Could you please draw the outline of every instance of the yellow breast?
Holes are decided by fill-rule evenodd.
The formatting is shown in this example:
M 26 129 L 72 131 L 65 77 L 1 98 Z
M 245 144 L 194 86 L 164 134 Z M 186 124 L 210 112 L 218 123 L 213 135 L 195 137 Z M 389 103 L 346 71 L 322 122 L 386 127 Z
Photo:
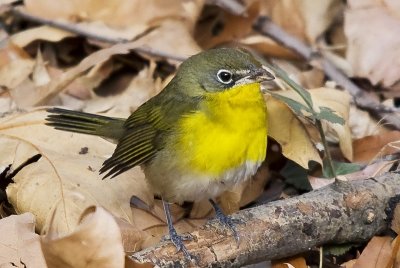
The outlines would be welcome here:
M 223 174 L 244 164 L 254 162 L 260 163 L 265 158 L 267 138 L 267 114 L 264 100 L 260 90 L 259 82 L 236 87 L 219 93 L 209 93 L 202 102 L 201 106 L 199 110 L 182 118 L 180 122 L 180 134 L 178 137 L 177 150 L 183 159 L 182 164 L 191 172 L 207 175 L 213 178 L 217 179 Z

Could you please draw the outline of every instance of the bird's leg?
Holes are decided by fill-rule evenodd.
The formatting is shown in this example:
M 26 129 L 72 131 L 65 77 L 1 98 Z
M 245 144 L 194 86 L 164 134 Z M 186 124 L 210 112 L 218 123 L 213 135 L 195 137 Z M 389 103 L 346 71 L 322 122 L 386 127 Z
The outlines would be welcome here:
M 237 243 L 239 243 L 239 236 L 236 230 L 236 226 L 237 224 L 241 224 L 244 222 L 241 220 L 237 219 L 233 219 L 229 216 L 224 214 L 222 210 L 218 205 L 213 199 L 209 199 L 209 201 L 212 205 L 215 211 L 216 215 L 215 217 L 219 220 L 219 222 L 232 231 L 234 237 Z
M 195 261 L 197 260 L 196 257 L 189 252 L 183 243 L 183 240 L 187 240 L 188 239 L 177 234 L 176 229 L 174 228 L 172 219 L 170 211 L 169 205 L 166 201 L 162 200 L 163 206 L 167 221 L 169 232 L 169 238 L 173 244 L 174 244 L 177 249 L 177 252 L 182 251 L 186 259 L 190 260 L 190 261 L 194 260 Z

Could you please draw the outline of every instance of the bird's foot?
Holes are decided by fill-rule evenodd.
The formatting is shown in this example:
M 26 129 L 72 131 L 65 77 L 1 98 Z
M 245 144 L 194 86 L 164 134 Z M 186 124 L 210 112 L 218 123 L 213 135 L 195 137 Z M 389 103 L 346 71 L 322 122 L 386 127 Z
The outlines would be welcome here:
M 163 205 L 166 216 L 169 233 L 169 239 L 175 246 L 177 250 L 177 252 L 181 251 L 184 255 L 186 259 L 197 264 L 198 260 L 196 256 L 191 254 L 187 249 L 183 243 L 184 240 L 190 240 L 192 239 L 191 235 L 185 235 L 181 236 L 177 233 L 175 228 L 174 228 L 170 210 L 169 205 L 169 203 L 163 200 Z
M 183 233 L 185 234 L 176 235 L 180 236 L 181 240 L 184 241 L 191 241 L 193 240 L 193 236 L 189 233 Z M 173 241 L 172 240 L 170 236 L 170 234 L 168 234 L 164 235 L 161 239 L 161 242 L 169 241 Z
M 240 224 L 244 224 L 244 221 L 240 219 L 233 218 L 229 216 L 222 213 L 216 213 L 216 217 L 215 217 L 223 226 L 231 231 L 237 243 L 239 244 L 240 237 L 239 236 L 236 229 L 236 225 Z
M 162 240 L 169 240 L 173 243 L 177 250 L 177 252 L 182 252 L 187 260 L 196 262 L 197 264 L 198 260 L 197 257 L 189 252 L 183 242 L 184 241 L 193 240 L 193 238 L 190 234 L 186 234 L 180 235 L 176 232 L 175 228 L 169 230 L 169 235 L 165 236 Z
M 229 215 L 225 215 L 222 210 L 214 201 L 210 199 L 210 202 L 214 208 L 215 212 L 215 217 L 223 226 L 231 231 L 238 245 L 239 245 L 239 241 L 240 239 L 239 234 L 238 234 L 236 229 L 236 225 L 245 223 L 243 220 L 230 217 Z

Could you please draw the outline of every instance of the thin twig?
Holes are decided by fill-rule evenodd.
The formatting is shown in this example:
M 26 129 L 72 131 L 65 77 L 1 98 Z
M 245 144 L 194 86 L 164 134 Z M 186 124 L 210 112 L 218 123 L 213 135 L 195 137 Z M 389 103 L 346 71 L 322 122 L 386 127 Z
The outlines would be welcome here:
M 116 38 L 104 36 L 98 34 L 87 30 L 80 27 L 75 24 L 69 23 L 64 21 L 60 21 L 52 20 L 36 16 L 28 13 L 24 11 L 20 8 L 15 8 L 11 10 L 14 15 L 24 19 L 30 21 L 40 24 L 46 25 L 73 33 L 79 36 L 81 36 L 101 42 L 112 44 L 124 43 L 134 41 L 122 38 Z M 139 53 L 142 53 L 151 56 L 164 58 L 179 61 L 183 61 L 187 58 L 178 56 L 165 52 L 161 51 L 157 51 L 149 47 L 142 46 L 134 49 L 133 50 Z M 135 38 L 136 40 L 144 35 L 141 35 Z
M 292 35 L 291 35 L 274 23 L 267 17 L 260 17 L 255 23 L 253 27 L 262 34 L 270 37 L 279 43 L 292 50 L 301 56 L 311 64 L 314 66 L 323 70 L 327 76 L 349 92 L 353 97 L 354 101 L 359 108 L 369 111 L 372 116 L 384 121 L 394 128 L 400 129 L 400 117 L 389 113 L 400 113 L 399 109 L 385 106 L 369 97 L 367 93 L 360 88 L 355 84 L 330 61 L 321 54 L 315 51 L 300 40 Z

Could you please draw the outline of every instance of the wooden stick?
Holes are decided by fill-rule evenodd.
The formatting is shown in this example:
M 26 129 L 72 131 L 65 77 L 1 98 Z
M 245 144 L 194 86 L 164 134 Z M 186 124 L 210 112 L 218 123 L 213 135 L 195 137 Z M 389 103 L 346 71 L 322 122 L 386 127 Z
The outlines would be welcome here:
M 340 244 L 341 243 L 366 241 L 376 234 L 387 228 L 388 224 L 385 210 L 388 205 L 389 200 L 400 193 L 400 174 L 388 173 L 380 177 L 350 182 L 344 187 L 339 187 L 336 183 L 297 197 L 278 201 L 252 208 L 243 210 L 233 215 L 233 219 L 238 219 L 246 223 L 237 225 L 237 231 L 240 237 L 240 242 L 238 246 L 231 233 L 222 229 L 218 222 L 214 220 L 202 228 L 191 233 L 194 240 L 186 243 L 188 250 L 199 258 L 197 265 L 201 267 L 239 267 L 246 264 L 258 262 L 267 259 L 277 259 L 294 255 L 328 243 Z M 179 267 L 196 266 L 196 264 L 186 262 L 181 252 L 176 254 L 176 248 L 170 243 L 164 242 L 128 256 L 135 263 L 147 263 L 161 267 Z

